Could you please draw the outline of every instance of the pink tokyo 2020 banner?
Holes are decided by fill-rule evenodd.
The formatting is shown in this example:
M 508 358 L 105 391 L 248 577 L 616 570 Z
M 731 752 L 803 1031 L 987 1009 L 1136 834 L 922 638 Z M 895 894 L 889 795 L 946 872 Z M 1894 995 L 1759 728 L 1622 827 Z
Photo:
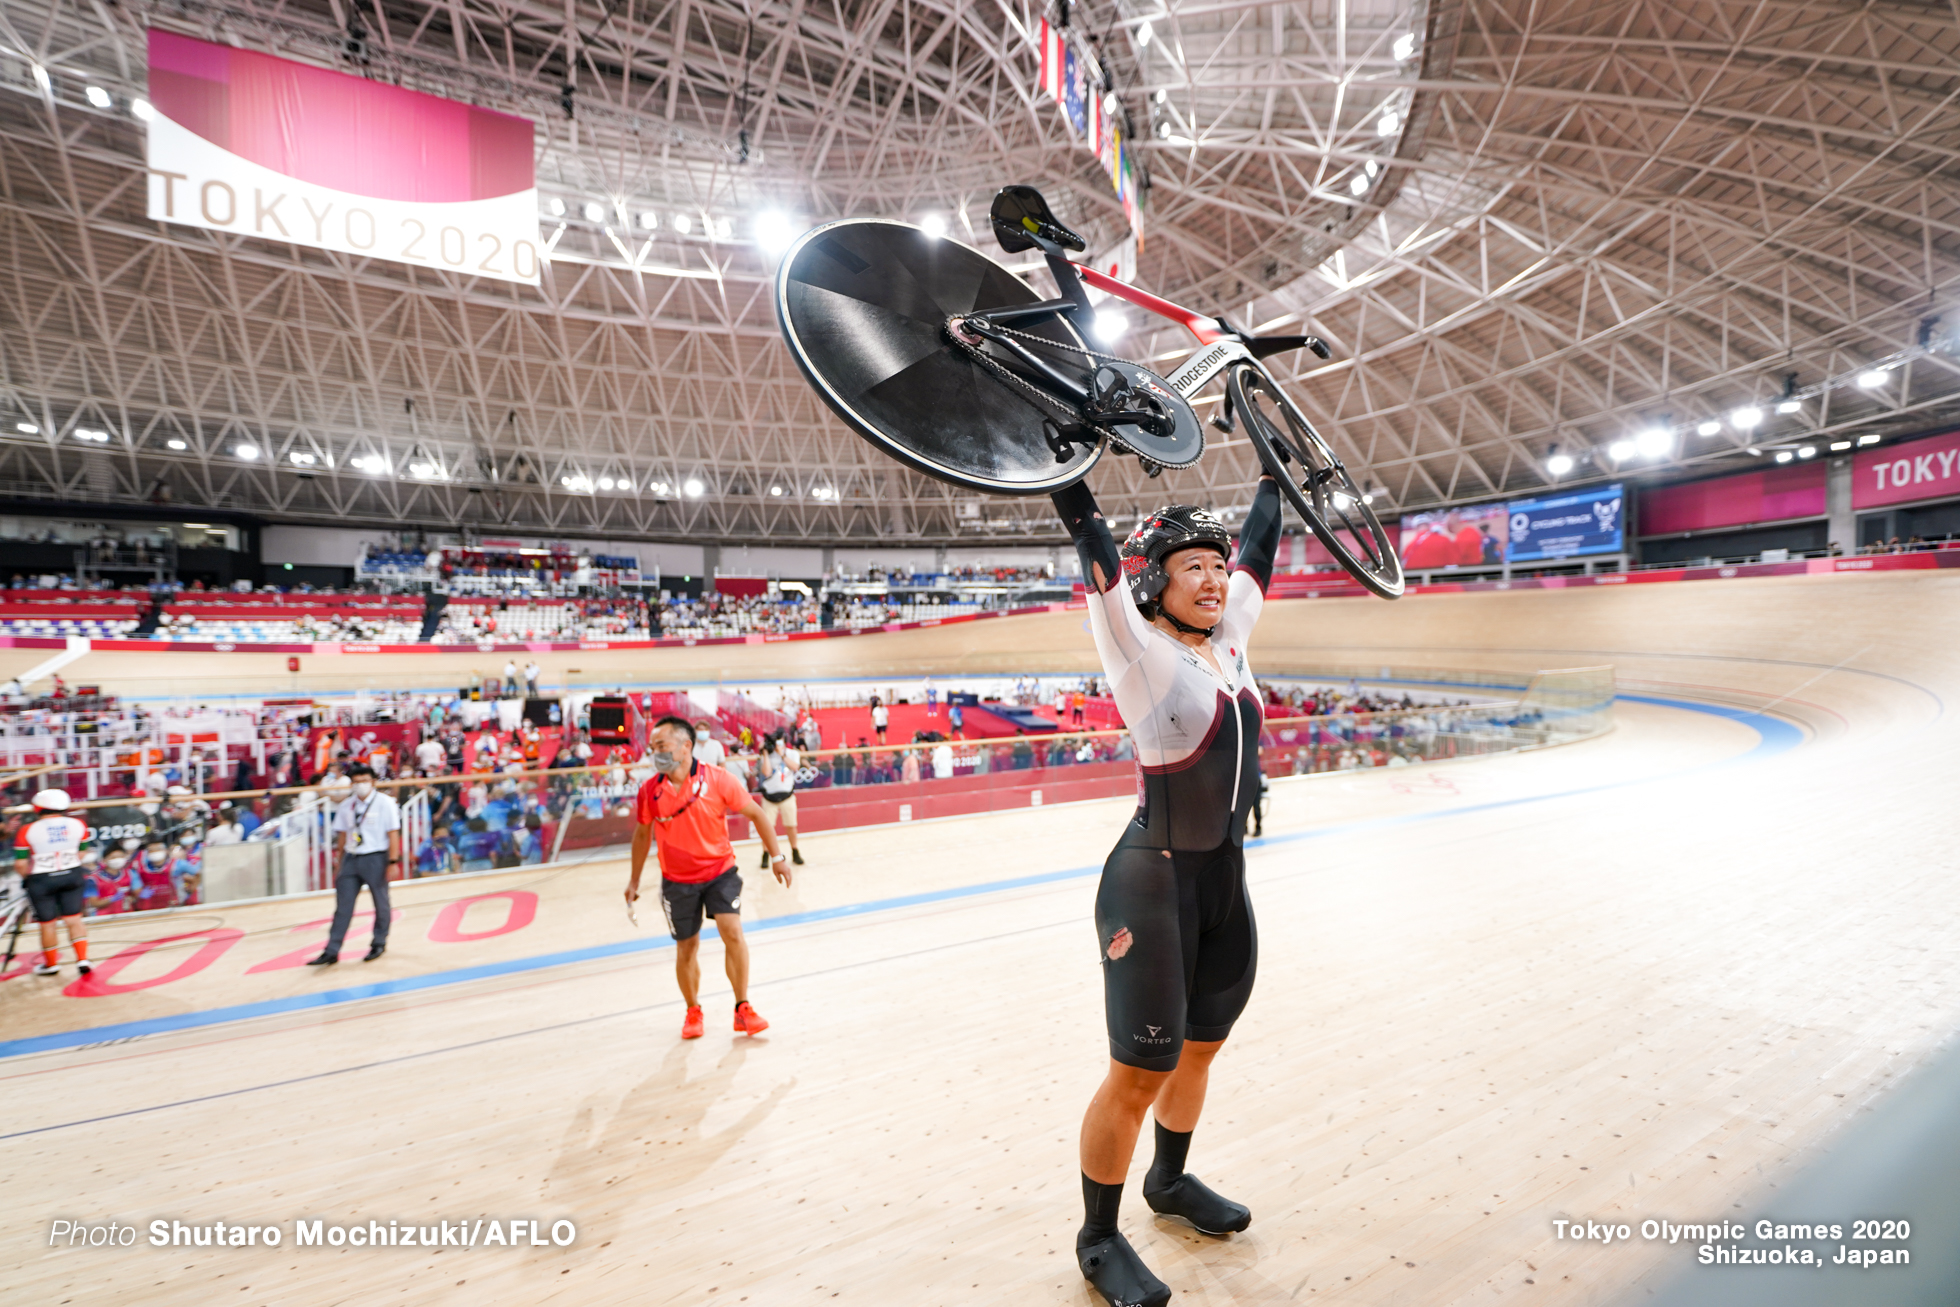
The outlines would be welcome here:
M 149 215 L 155 219 L 534 285 L 540 278 L 532 121 L 280 58 L 152 29 L 148 35 L 150 100 L 156 111 L 148 132 Z
M 1853 508 L 1859 510 L 1950 497 L 1960 496 L 1960 431 L 1956 431 L 1859 452 L 1853 459 Z

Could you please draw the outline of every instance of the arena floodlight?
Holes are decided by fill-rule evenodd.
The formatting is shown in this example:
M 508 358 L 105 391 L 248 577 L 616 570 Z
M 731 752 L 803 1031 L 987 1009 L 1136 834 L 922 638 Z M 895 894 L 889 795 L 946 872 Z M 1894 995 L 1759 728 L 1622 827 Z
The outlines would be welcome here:
M 772 485 L 770 489 L 770 495 L 773 497 L 780 497 L 783 492 L 781 485 Z
M 603 491 L 611 491 L 614 487 L 614 480 L 609 476 L 601 476 L 598 481 L 598 488 Z
M 598 223 L 603 221 L 605 214 L 604 207 L 596 201 L 586 201 L 582 207 L 583 217 L 589 222 Z
M 1710 420 L 1700 423 L 1696 428 L 1697 434 L 1703 437 L 1711 437 L 1719 435 L 1721 430 L 1720 421 Z
M 1800 459 L 1808 459 L 1814 457 L 1817 452 L 1815 445 L 1804 445 L 1798 449 L 1797 454 Z
M 796 235 L 794 225 L 787 215 L 777 210 L 766 210 L 756 217 L 754 230 L 757 243 L 764 252 L 772 257 L 781 254 L 793 243 Z M 936 234 L 943 234 L 943 218 L 941 232 Z
M 1873 369 L 1860 373 L 1856 378 L 1856 385 L 1861 388 L 1869 390 L 1878 388 L 1886 383 L 1887 376 L 1884 370 Z
M 1641 430 L 1635 435 L 1634 442 L 1639 452 L 1647 457 L 1663 457 L 1671 451 L 1673 440 L 1671 432 L 1665 428 L 1655 427 Z
M 1405 62 L 1414 56 L 1416 48 L 1416 36 L 1412 33 L 1406 33 L 1397 37 L 1392 46 L 1393 57 L 1399 62 Z
M 16 431 L 25 434 L 32 435 L 39 434 L 40 428 L 37 424 L 26 422 L 18 422 L 15 427 Z
M 1545 466 L 1548 473 L 1554 476 L 1562 476 L 1570 472 L 1574 466 L 1574 460 L 1568 455 L 1561 453 L 1556 453 L 1547 458 Z
M 554 217 L 562 217 L 566 212 L 566 205 L 562 198 L 554 196 L 548 198 L 545 203 L 546 211 Z
M 651 210 L 642 212 L 639 216 L 639 224 L 645 231 L 652 232 L 658 230 L 658 214 Z
M 173 451 L 185 451 L 188 447 L 187 442 L 180 439 L 174 439 L 166 440 L 166 447 Z
M 1731 424 L 1741 430 L 1749 430 L 1759 425 L 1764 417 L 1762 409 L 1752 404 L 1734 409 L 1729 416 Z
M 1829 447 L 1832 453 L 1849 450 L 1853 447 L 1853 443 L 1848 440 L 1840 440 L 1831 442 Z
M 1369 184 L 1368 178 L 1363 174 L 1358 173 L 1351 180 L 1349 187 L 1351 194 L 1358 197 L 1367 191 Z
M 146 100 L 139 97 L 130 101 L 130 113 L 140 121 L 147 122 L 152 121 L 154 117 L 154 107 Z
M 249 443 L 242 443 L 235 447 L 234 453 L 240 458 L 247 460 L 254 460 L 258 458 L 260 451 L 256 445 Z
M 1401 129 L 1401 121 L 1398 111 L 1392 110 L 1384 110 L 1378 121 L 1377 128 L 1378 135 L 1386 137 L 1396 134 Z
M 944 216 L 935 212 L 924 215 L 921 219 L 919 225 L 922 231 L 928 236 L 936 240 L 945 237 L 947 230 L 947 224 Z
M 1612 443 L 1608 448 L 1609 456 L 1618 461 L 1624 461 L 1634 455 L 1637 449 L 1635 443 L 1630 440 L 1620 440 Z
M 677 213 L 672 220 L 672 224 L 677 233 L 684 236 L 691 235 L 693 228 L 693 222 L 691 216 L 686 213 Z
M 698 478 L 690 477 L 683 484 L 683 490 L 688 497 L 699 497 L 704 493 L 705 487 L 703 482 Z
M 1800 401 L 1792 399 L 1779 402 L 1774 410 L 1780 415 L 1791 415 L 1801 412 L 1802 405 Z
M 1095 315 L 1092 329 L 1099 340 L 1105 343 L 1112 344 L 1121 338 L 1127 330 L 1129 324 L 1123 315 L 1109 311 L 1098 311 Z
M 1857 442 L 1860 447 L 1878 444 L 1882 438 L 1879 434 L 1868 434 L 1860 437 Z
M 300 451 L 292 451 L 289 455 L 289 459 L 292 464 L 300 466 L 312 466 L 316 464 L 317 460 L 316 456 L 312 453 Z
M 1139 26 L 1136 33 L 1136 43 L 1139 50 L 1147 48 L 1154 36 L 1154 31 L 1150 20 L 1144 20 Z
M 1793 455 L 1791 451 L 1786 450 L 1778 451 L 1775 457 L 1775 461 L 1780 464 L 1787 463 L 1793 460 Z
M 98 86 L 90 85 L 85 89 L 85 95 L 90 105 L 99 109 L 108 109 L 112 103 L 112 97 L 108 91 Z

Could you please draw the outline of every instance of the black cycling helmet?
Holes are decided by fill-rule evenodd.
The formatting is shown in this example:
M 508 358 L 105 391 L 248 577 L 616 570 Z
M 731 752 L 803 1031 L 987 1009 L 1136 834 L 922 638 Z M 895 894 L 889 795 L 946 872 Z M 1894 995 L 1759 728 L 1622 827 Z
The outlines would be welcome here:
M 1191 547 L 1213 548 L 1229 562 L 1233 541 L 1223 524 L 1213 514 L 1191 505 L 1172 504 L 1144 517 L 1119 549 L 1123 571 L 1134 601 L 1149 616 L 1154 617 L 1156 602 L 1169 581 L 1162 563 L 1170 554 Z

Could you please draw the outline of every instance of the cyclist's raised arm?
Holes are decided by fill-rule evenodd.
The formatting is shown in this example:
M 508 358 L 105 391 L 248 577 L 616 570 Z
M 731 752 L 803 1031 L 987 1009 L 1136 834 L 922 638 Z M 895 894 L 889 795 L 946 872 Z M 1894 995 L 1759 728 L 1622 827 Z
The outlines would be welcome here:
M 1130 598 L 1115 541 L 1086 483 L 1079 481 L 1051 497 L 1075 545 L 1083 570 L 1092 632 L 1105 667 L 1112 675 L 1120 668 L 1136 661 L 1147 646 L 1148 626 Z
M 1283 519 L 1282 499 L 1277 483 L 1269 474 L 1258 481 L 1254 499 L 1240 530 L 1237 556 L 1229 589 L 1222 623 L 1241 645 L 1249 641 L 1249 634 L 1263 607 L 1264 595 L 1273 574 Z

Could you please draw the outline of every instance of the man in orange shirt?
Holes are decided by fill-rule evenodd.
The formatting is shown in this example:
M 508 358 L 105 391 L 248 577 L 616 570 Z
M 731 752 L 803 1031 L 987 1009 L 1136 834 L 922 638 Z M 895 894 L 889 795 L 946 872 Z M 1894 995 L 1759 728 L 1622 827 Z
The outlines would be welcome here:
M 712 917 L 724 945 L 726 970 L 735 998 L 734 1031 L 755 1036 L 769 1027 L 747 1000 L 749 956 L 739 917 L 742 884 L 728 835 L 727 816 L 733 812 L 750 820 L 766 848 L 775 877 L 787 887 L 793 877 L 760 806 L 739 780 L 722 768 L 700 764 L 693 758 L 694 726 L 681 717 L 661 717 L 649 733 L 648 745 L 656 774 L 637 791 L 630 880 L 624 895 L 629 906 L 638 900 L 640 881 L 650 847 L 657 842 L 661 882 L 661 904 L 677 946 L 676 976 L 687 1007 L 681 1038 L 700 1038 L 705 1031 L 699 1000 L 699 935 L 705 914 Z

